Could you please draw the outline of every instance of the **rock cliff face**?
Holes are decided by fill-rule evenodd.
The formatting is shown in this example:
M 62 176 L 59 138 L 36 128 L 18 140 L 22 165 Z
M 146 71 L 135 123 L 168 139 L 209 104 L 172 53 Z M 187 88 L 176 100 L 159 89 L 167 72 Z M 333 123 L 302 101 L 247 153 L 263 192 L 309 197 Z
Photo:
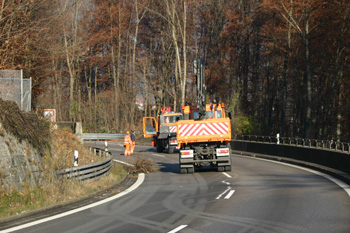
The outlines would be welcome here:
M 50 152 L 49 145 L 50 136 L 49 123 L 44 120 L 40 120 L 35 114 L 21 112 L 14 102 L 0 100 L 0 180 L 1 190 L 21 189 L 25 183 L 31 187 L 42 184 L 42 178 L 44 174 L 44 155 Z
M 42 178 L 41 171 L 43 171 L 42 164 L 42 158 L 32 147 L 28 142 L 22 140 L 21 142 L 15 137 L 4 130 L 1 125 L 0 131 L 2 135 L 0 137 L 0 172 L 1 190 L 4 189 L 9 190 L 13 188 L 17 189 L 21 189 L 25 183 L 32 187 L 36 184 L 40 184 Z

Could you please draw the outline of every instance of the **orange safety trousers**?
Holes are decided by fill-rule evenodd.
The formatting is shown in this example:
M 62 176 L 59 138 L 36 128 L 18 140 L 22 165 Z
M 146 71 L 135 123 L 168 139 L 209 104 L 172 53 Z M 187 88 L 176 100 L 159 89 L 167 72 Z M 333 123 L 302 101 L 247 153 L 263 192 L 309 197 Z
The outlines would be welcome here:
M 131 154 L 133 154 L 135 147 L 135 142 L 131 142 Z
M 125 149 L 124 156 L 132 155 L 131 154 L 130 150 L 131 148 L 131 144 L 132 144 L 130 136 L 128 136 L 128 135 L 124 137 L 124 143 Z

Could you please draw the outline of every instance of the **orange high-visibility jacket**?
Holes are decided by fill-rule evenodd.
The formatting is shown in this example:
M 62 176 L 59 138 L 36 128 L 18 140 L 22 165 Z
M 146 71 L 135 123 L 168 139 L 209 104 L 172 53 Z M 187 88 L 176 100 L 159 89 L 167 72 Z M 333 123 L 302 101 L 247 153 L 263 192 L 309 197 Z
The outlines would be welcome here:
M 131 139 L 129 135 L 126 135 L 124 138 L 124 145 L 130 145 L 131 143 Z

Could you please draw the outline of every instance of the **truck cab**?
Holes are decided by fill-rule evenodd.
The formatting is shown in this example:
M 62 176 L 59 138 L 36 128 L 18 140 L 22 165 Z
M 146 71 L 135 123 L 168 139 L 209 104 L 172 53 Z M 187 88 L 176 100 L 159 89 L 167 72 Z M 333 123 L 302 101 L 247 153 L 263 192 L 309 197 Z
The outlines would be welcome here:
M 161 113 L 157 118 L 153 117 L 143 117 L 143 129 L 145 138 L 152 137 L 152 145 L 156 147 L 158 152 L 163 152 L 163 150 L 167 149 L 168 153 L 173 153 L 177 146 L 178 146 L 176 134 L 176 122 L 183 119 L 182 113 L 172 112 L 170 108 L 162 108 Z

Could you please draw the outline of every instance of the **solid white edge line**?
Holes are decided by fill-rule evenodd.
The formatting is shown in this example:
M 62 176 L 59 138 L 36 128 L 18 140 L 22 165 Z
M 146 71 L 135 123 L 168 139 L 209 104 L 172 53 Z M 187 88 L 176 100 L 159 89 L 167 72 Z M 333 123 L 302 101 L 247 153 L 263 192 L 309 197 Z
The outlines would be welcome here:
M 170 233 L 174 233 L 178 232 L 183 229 L 187 227 L 189 225 L 182 225 L 176 228 L 171 231 L 167 232 Z
M 229 199 L 235 192 L 235 190 L 231 190 L 225 197 L 224 199 Z
M 350 186 L 338 179 L 324 173 L 314 170 L 291 164 L 286 163 L 282 162 L 265 159 L 261 158 L 245 156 L 238 155 L 234 155 L 238 157 L 239 157 L 255 159 L 264 161 L 271 162 L 288 166 L 296 168 L 307 171 L 312 173 L 323 177 L 333 182 L 343 189 L 348 195 L 350 198 Z
M 32 222 L 18 226 L 1 231 L 0 232 L 0 233 L 7 232 L 12 232 L 18 230 L 20 230 L 26 228 L 43 223 L 63 217 L 79 212 L 84 210 L 89 209 L 108 202 L 119 198 L 133 191 L 140 186 L 143 182 L 145 178 L 145 174 L 144 173 L 140 173 L 137 180 L 134 184 L 124 191 L 111 197 L 105 199 L 76 209 L 69 211 L 56 215 L 42 219 Z
M 152 155 L 160 157 L 166 157 L 164 155 L 156 154 L 152 154 Z
M 225 172 L 222 172 L 222 174 L 223 174 L 229 178 L 232 178 L 232 176 L 231 176 Z
M 123 164 L 129 166 L 134 166 L 134 165 L 123 161 L 114 159 L 113 161 Z

